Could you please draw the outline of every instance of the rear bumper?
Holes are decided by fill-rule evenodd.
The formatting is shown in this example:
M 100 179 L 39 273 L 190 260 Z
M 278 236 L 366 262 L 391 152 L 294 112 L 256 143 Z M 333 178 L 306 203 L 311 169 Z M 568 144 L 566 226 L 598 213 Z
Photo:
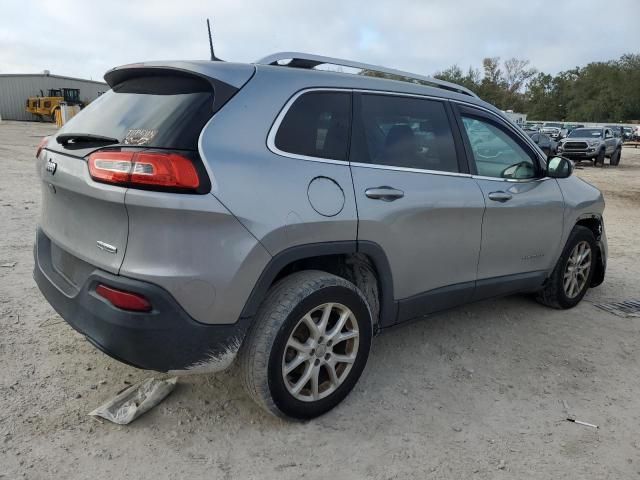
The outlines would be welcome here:
M 74 285 L 54 268 L 51 257 L 51 242 L 42 230 L 38 229 L 34 255 L 35 259 L 34 278 L 41 292 L 54 309 L 76 330 L 86 336 L 88 340 L 105 353 L 120 361 L 139 368 L 165 372 L 170 371 L 211 372 L 223 370 L 231 365 L 244 338 L 250 319 L 240 319 L 235 324 L 215 325 L 202 324 L 191 318 L 167 291 L 153 284 L 115 275 L 96 269 L 91 272 L 82 285 Z M 95 287 L 100 283 L 120 289 L 138 293 L 149 299 L 153 307 L 152 311 L 146 313 L 125 311 L 114 306 L 95 293 Z

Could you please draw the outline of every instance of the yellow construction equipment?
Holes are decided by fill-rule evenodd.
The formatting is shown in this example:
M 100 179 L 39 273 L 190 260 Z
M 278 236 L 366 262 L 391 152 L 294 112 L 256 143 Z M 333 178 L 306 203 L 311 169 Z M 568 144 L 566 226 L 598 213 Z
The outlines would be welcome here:
M 41 89 L 40 96 L 29 97 L 26 102 L 26 111 L 35 115 L 41 120 L 51 121 L 56 122 L 56 114 L 60 109 L 61 103 L 64 102 L 68 105 L 78 105 L 82 108 L 84 104 L 79 97 L 80 93 L 79 89 L 66 88 L 60 89 L 49 89 L 46 97 Z
M 55 122 L 58 127 L 62 127 L 65 123 L 75 116 L 80 110 L 80 106 L 76 105 L 74 106 L 70 106 L 63 103 L 59 108 L 55 110 Z

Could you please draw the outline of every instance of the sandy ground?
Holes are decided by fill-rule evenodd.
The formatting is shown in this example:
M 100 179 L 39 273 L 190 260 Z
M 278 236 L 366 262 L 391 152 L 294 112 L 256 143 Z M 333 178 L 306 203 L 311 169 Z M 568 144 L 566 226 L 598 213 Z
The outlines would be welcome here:
M 592 302 L 640 298 L 640 149 L 624 149 L 620 168 L 583 169 L 576 172 L 605 191 L 610 260 L 606 283 L 588 293 L 584 302 L 571 311 L 553 311 L 522 295 L 475 304 L 403 326 L 376 338 L 367 368 L 357 387 L 342 405 L 321 418 L 307 423 L 287 423 L 264 414 L 244 393 L 234 371 L 214 376 L 182 377 L 175 392 L 159 406 L 127 427 L 99 423 L 85 414 L 128 384 L 146 378 L 150 373 L 125 366 L 100 353 L 62 321 L 41 296 L 32 279 L 32 245 L 41 196 L 34 172 L 34 151 L 41 136 L 54 130 L 48 124 L 0 122 L 0 264 L 16 262 L 15 267 L 0 267 L 0 477 L 46 479 L 181 478 L 341 478 L 345 479 L 462 478 L 638 478 L 640 471 L 640 371 L 638 339 L 640 319 L 622 319 L 595 308 Z M 601 426 L 596 430 L 565 421 L 562 399 L 579 419 Z

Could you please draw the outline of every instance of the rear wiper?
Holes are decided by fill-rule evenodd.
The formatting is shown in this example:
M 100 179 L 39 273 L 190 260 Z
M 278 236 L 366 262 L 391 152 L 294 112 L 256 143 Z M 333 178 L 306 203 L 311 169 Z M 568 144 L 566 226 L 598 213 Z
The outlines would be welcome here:
M 115 144 L 121 142 L 115 138 L 92 134 L 84 133 L 66 133 L 58 135 L 56 139 L 57 143 L 62 145 L 66 145 L 70 143 L 78 143 L 83 142 L 94 143 Z

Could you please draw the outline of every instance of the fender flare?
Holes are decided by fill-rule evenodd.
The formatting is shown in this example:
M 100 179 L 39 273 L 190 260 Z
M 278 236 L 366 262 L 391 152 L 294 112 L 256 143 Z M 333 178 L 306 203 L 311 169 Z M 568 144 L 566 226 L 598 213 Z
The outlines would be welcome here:
M 263 270 L 246 302 L 241 314 L 241 318 L 254 316 L 276 277 L 286 266 L 296 261 L 320 256 L 346 254 L 363 253 L 370 258 L 377 273 L 380 298 L 380 327 L 389 326 L 396 322 L 397 310 L 397 304 L 394 298 L 392 272 L 387 258 L 381 246 L 374 242 L 354 240 L 350 241 L 342 241 L 315 243 L 296 246 L 285 249 L 274 256 Z
M 600 234 L 596 238 L 596 244 L 598 248 L 596 259 L 597 262 L 595 268 L 594 274 L 591 282 L 590 287 L 595 287 L 603 283 L 606 271 L 607 263 L 607 258 L 604 251 L 604 247 L 602 238 L 602 234 L 604 234 L 604 221 L 602 215 L 598 213 L 584 213 L 577 217 L 573 227 L 577 226 L 581 220 L 596 220 L 600 226 Z

